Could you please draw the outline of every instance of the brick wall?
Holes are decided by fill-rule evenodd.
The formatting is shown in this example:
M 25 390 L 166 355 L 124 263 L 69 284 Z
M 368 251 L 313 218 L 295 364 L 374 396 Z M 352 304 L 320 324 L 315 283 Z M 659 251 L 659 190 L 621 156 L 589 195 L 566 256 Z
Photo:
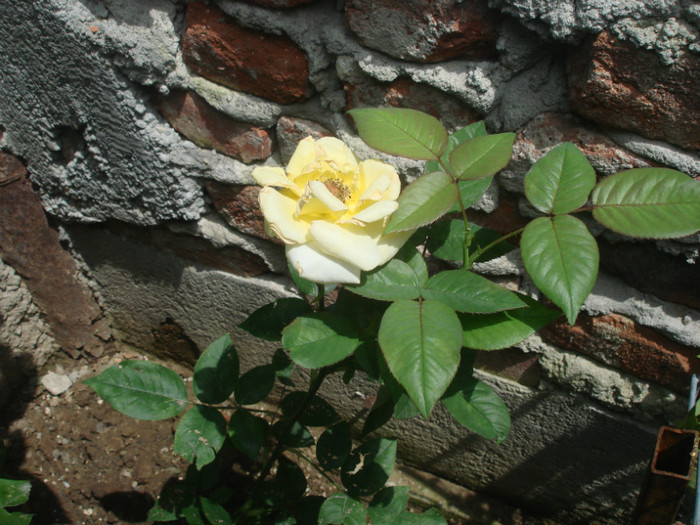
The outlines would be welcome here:
M 576 143 L 602 177 L 630 167 L 667 166 L 700 178 L 700 12 L 683 2 L 637 2 L 611 10 L 605 2 L 510 2 L 478 0 L 315 0 L 86 2 L 70 0 L 60 4 L 4 2 L 0 31 L 0 203 L 0 257 L 22 276 L 61 347 L 73 356 L 93 349 L 93 339 L 116 339 L 157 351 L 160 326 L 174 326 L 200 347 L 238 322 L 268 298 L 291 293 L 281 246 L 265 234 L 250 173 L 257 164 L 284 165 L 301 137 L 337 135 L 362 157 L 377 156 L 393 162 L 407 181 L 420 173 L 421 163 L 375 153 L 361 143 L 344 113 L 355 106 L 411 107 L 432 113 L 453 130 L 482 118 L 491 132 L 517 132 L 513 159 L 470 213 L 475 222 L 506 233 L 522 224 L 529 213 L 522 196 L 522 178 L 534 161 L 563 140 Z M 671 242 L 631 241 L 592 227 L 601 245 L 601 276 L 575 327 L 557 322 L 516 348 L 481 355 L 477 363 L 487 380 L 504 395 L 513 412 L 514 434 L 499 448 L 458 432 L 439 418 L 428 425 L 433 444 L 419 438 L 427 429 L 404 429 L 407 459 L 468 485 L 490 491 L 563 520 L 619 520 L 629 515 L 654 436 L 650 430 L 682 413 L 691 371 L 697 371 L 700 345 L 700 246 L 698 235 Z M 478 270 L 527 291 L 532 289 L 516 252 Z M 595 447 L 598 464 L 575 468 L 570 481 L 555 487 L 550 480 L 570 468 L 560 464 L 560 440 L 568 438 L 583 456 Z M 251 342 L 247 364 L 258 362 L 267 350 Z M 74 277 L 78 269 L 70 255 L 77 256 L 91 289 Z M 70 316 L 56 304 L 56 295 L 72 298 Z M 339 385 L 328 397 L 346 395 Z M 96 289 L 101 305 L 89 296 Z M 19 183 L 4 183 L 19 174 Z

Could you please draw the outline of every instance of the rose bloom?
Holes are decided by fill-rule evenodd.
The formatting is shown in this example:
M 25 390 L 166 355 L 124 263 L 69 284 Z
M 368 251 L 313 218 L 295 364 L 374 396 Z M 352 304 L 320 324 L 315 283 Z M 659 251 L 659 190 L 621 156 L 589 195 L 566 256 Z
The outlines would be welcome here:
M 317 140 L 307 137 L 299 143 L 285 170 L 279 167 L 258 167 L 253 172 L 253 177 L 262 187 L 259 196 L 260 206 L 266 221 L 266 227 L 285 243 L 287 258 L 302 278 L 319 283 L 360 283 L 360 271 L 369 271 L 389 261 L 413 232 L 383 233 L 390 216 L 398 207 L 397 201 L 400 191 L 400 180 L 396 171 L 391 165 L 375 160 L 358 161 L 348 147 L 339 139 L 328 137 Z

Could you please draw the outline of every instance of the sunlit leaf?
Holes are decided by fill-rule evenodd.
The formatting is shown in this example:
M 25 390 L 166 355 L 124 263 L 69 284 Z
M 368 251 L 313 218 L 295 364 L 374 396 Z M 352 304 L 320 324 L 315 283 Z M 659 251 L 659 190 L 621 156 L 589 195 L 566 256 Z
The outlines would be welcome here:
M 595 187 L 591 196 L 593 207 L 593 217 L 609 229 L 629 236 L 645 238 L 670 238 L 688 235 L 700 230 L 700 183 L 680 172 L 664 168 L 638 168 L 617 173 L 606 178 Z
M 384 265 L 369 272 L 363 272 L 360 284 L 345 286 L 351 291 L 362 296 L 385 301 L 393 301 L 401 299 L 413 299 L 418 297 L 420 288 L 422 284 L 421 280 L 407 263 L 394 258 Z
M 573 143 L 564 143 L 551 150 L 534 164 L 524 178 L 524 185 L 525 195 L 532 205 L 540 211 L 547 214 L 558 214 L 571 212 L 585 203 L 596 182 L 595 172 L 583 153 Z
M 388 486 L 383 488 L 375 494 L 368 508 L 369 513 L 372 525 L 394 524 L 403 523 L 402 521 L 397 521 L 397 519 L 404 510 L 409 500 L 409 488 L 404 486 Z
M 204 406 L 195 406 L 186 413 L 180 421 L 177 427 L 174 438 L 174 452 L 192 463 L 196 461 L 197 470 L 205 465 L 214 461 L 216 453 L 220 450 L 226 436 L 226 421 L 217 409 Z
M 447 132 L 440 122 L 430 115 L 416 110 L 401 108 L 356 108 L 348 112 L 355 122 L 360 136 L 368 145 L 376 149 L 390 154 L 419 159 L 429 160 L 439 158 L 447 144 L 448 137 Z
M 597 276 L 599 257 L 597 243 L 583 222 L 576 218 L 568 215 L 561 215 L 553 217 L 541 217 L 534 220 L 527 225 L 521 237 L 521 251 L 525 268 L 535 284 L 544 294 L 563 310 L 569 323 L 573 325 L 580 308 L 592 289 Z
M 157 420 L 169 418 L 182 412 L 186 406 L 187 392 L 183 380 L 177 373 L 159 364 L 147 361 L 131 361 L 127 360 L 108 368 L 98 375 L 84 381 L 116 410 L 126 415 L 137 419 L 150 420 Z
M 442 172 L 433 172 L 420 177 L 403 190 L 398 200 L 399 208 L 392 215 L 385 231 L 387 233 L 415 229 L 433 222 L 442 216 L 452 205 L 456 201 L 458 189 L 451 176 Z
M 198 399 L 204 403 L 215 404 L 225 401 L 232 393 L 238 378 L 239 370 L 239 360 L 238 355 L 229 335 L 226 334 L 209 345 L 199 358 L 195 366 L 193 376 L 193 390 Z
M 449 167 L 449 155 L 455 148 L 467 140 L 479 136 L 483 136 L 487 135 L 485 125 L 483 121 L 479 121 L 468 125 L 449 135 L 447 145 L 440 159 L 442 163 Z M 444 169 L 437 160 L 428 160 L 425 165 L 424 173 L 428 173 L 436 171 L 443 171 Z
M 494 135 L 478 136 L 468 140 L 456 147 L 450 155 L 450 165 L 459 180 L 466 180 L 477 179 L 492 176 L 505 167 L 511 158 L 513 145 L 515 138 L 515 133 L 503 133 Z
M 333 364 L 351 355 L 361 343 L 357 327 L 342 316 L 328 312 L 321 312 L 300 317 L 284 330 L 282 340 L 284 347 L 290 351 L 290 357 L 297 365 L 312 369 L 319 368 Z
M 462 345 L 462 328 L 456 313 L 442 302 L 427 300 L 418 302 L 406 300 L 394 302 L 385 313 L 379 329 L 378 340 L 387 363 L 392 374 L 403 387 L 427 420 L 434 405 L 440 398 L 449 384 L 459 364 L 459 352 Z
M 441 401 L 445 407 L 460 424 L 488 439 L 492 439 L 500 443 L 506 438 L 510 430 L 510 417 L 507 407 L 488 385 L 473 378 L 469 385 L 454 393 L 449 392 Z
M 10 507 L 20 505 L 26 502 L 29 497 L 31 489 L 31 484 L 29 481 L 21 480 L 15 480 L 0 478 L 0 507 Z

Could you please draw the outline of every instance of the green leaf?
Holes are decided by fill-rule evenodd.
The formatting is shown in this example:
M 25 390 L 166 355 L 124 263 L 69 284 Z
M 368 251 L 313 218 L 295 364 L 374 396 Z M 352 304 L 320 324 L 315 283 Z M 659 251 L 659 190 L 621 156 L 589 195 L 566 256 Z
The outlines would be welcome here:
M 466 234 L 463 220 L 447 220 L 438 222 L 431 226 L 426 247 L 431 254 L 445 260 L 457 262 L 463 262 L 463 246 Z M 501 237 L 501 233 L 470 223 L 470 232 L 473 236 L 470 248 L 470 253 L 487 246 Z M 515 249 L 514 245 L 504 240 L 494 246 L 479 256 L 474 262 L 484 262 L 505 254 Z
M 409 499 L 409 487 L 401 486 L 393 486 L 389 487 L 385 487 L 375 494 L 368 508 L 370 518 L 373 525 L 380 525 L 384 523 L 390 524 L 395 523 L 403 523 L 394 520 L 404 511 Z
M 522 341 L 560 316 L 561 312 L 547 309 L 535 301 L 525 296 L 519 297 L 529 305 L 524 308 L 489 314 L 458 314 L 463 327 L 463 343 L 465 347 L 480 350 L 496 350 L 508 348 Z
M 201 511 L 198 505 L 194 504 L 193 505 L 186 507 L 182 509 L 182 515 L 185 519 L 188 525 L 208 525 L 202 516 Z
M 392 214 L 384 233 L 411 230 L 432 223 L 446 213 L 457 199 L 458 189 L 451 176 L 442 172 L 434 172 L 421 176 L 404 189 L 398 199 L 399 208 Z
M 301 277 L 292 264 L 288 262 L 287 267 L 291 277 L 294 283 L 300 291 L 304 294 L 314 297 L 318 296 L 318 285 L 315 283 Z
M 363 424 L 362 433 L 363 436 L 379 428 L 389 421 L 393 415 L 395 406 L 395 402 L 388 388 L 383 384 L 377 392 L 375 400 Z
M 239 360 L 238 355 L 229 335 L 226 334 L 208 346 L 199 358 L 194 368 L 193 381 L 193 390 L 198 399 L 204 403 L 213 404 L 224 402 L 232 393 L 239 374 Z
M 312 369 L 324 367 L 338 362 L 352 354 L 360 344 L 358 329 L 344 317 L 327 311 L 314 314 L 306 315 L 298 318 L 283 331 L 282 343 L 284 347 L 290 351 L 290 357 L 297 365 Z
M 193 464 L 196 458 L 196 466 L 198 470 L 214 460 L 226 437 L 226 421 L 217 409 L 204 406 L 195 406 L 184 415 L 177 427 L 174 438 L 174 452 L 180 455 Z
M 169 521 L 173 521 L 182 516 L 182 510 L 193 505 L 195 496 L 194 488 L 183 481 L 179 480 L 171 480 L 165 484 L 154 506 L 151 508 L 147 517 L 148 520 L 165 522 Z
M 0 507 L 10 507 L 20 505 L 26 502 L 29 497 L 31 489 L 31 485 L 29 481 L 5 479 L 0 477 Z
M 283 456 L 278 460 L 277 472 L 274 479 L 263 484 L 262 497 L 266 505 L 271 506 L 277 506 L 294 502 L 303 496 L 307 486 L 306 478 L 300 467 L 288 459 Z
M 458 146 L 450 155 L 450 165 L 456 177 L 460 180 L 469 180 L 487 177 L 494 175 L 509 163 L 515 138 L 515 133 L 503 133 L 493 135 L 479 136 L 468 140 Z
M 432 508 L 421 514 L 415 514 L 406 510 L 399 515 L 396 525 L 447 525 L 446 519 L 441 515 L 437 509 Z
M 275 351 L 272 359 L 271 364 L 275 372 L 277 379 L 283 384 L 287 386 L 294 386 L 294 383 L 292 379 L 292 374 L 295 366 L 285 351 L 281 347 Z
M 366 297 L 357 294 L 353 291 L 349 290 L 346 284 L 339 291 L 334 305 L 328 308 L 334 313 L 343 316 L 355 325 L 359 330 L 361 339 L 375 339 L 380 319 L 384 312 L 388 306 L 387 302 Z
M 28 525 L 32 522 L 33 515 L 24 513 L 16 512 L 11 513 L 4 509 L 0 507 L 0 524 L 5 525 Z
M 449 135 L 447 145 L 440 159 L 442 163 L 449 167 L 449 155 L 455 148 L 465 141 L 478 136 L 483 136 L 487 135 L 485 125 L 483 121 L 479 121 L 468 125 Z M 428 173 L 436 171 L 443 171 L 441 164 L 436 160 L 428 160 L 425 165 L 424 173 Z
M 350 454 L 352 446 L 352 442 L 349 425 L 344 421 L 326 429 L 319 438 L 316 445 L 316 455 L 320 466 L 325 470 L 332 470 L 340 467 L 346 462 Z
M 505 288 L 494 283 L 483 277 L 465 269 L 459 269 L 440 272 L 429 279 L 422 293 L 424 298 L 442 302 L 459 312 L 478 313 L 489 313 L 520 308 L 527 305 L 518 295 Z
M 369 441 L 353 450 L 348 459 L 341 469 L 341 480 L 348 493 L 354 497 L 363 497 L 375 493 L 384 486 L 394 468 L 397 444 L 395 439 L 378 438 Z
M 474 205 L 490 187 L 493 181 L 493 176 L 484 178 L 469 180 L 459 180 L 457 184 L 462 203 L 466 209 Z M 458 200 L 448 211 L 448 213 L 458 212 L 462 211 Z
M 236 449 L 250 457 L 253 461 L 257 460 L 259 451 L 263 444 L 268 432 L 269 426 L 268 422 L 260 417 L 256 417 L 245 409 L 238 409 L 231 417 L 228 426 L 228 434 L 232 444 Z
M 583 153 L 573 143 L 563 143 L 551 150 L 534 164 L 524 178 L 524 189 L 526 197 L 535 208 L 546 214 L 559 214 L 571 212 L 585 203 L 596 182 L 596 176 L 594 170 Z
M 228 512 L 219 504 L 207 498 L 200 496 L 199 501 L 204 516 L 210 524 L 232 525 L 232 521 Z
M 263 400 L 271 391 L 274 385 L 275 377 L 275 369 L 270 365 L 263 365 L 252 368 L 242 375 L 241 375 L 234 389 L 235 400 L 242 405 L 253 405 Z
M 595 187 L 591 196 L 593 207 L 593 217 L 609 229 L 629 236 L 645 238 L 671 238 L 693 234 L 700 229 L 700 183 L 681 172 L 664 168 L 639 168 L 621 172 L 607 177 Z
M 441 302 L 428 300 L 419 302 L 405 300 L 393 303 L 383 316 L 378 335 L 378 340 L 389 368 L 396 379 L 405 389 L 422 414 L 427 420 L 434 405 L 442 395 L 452 379 L 459 363 L 459 352 L 462 345 L 462 331 L 460 322 L 453 310 Z
M 437 119 L 425 113 L 411 109 L 397 108 L 356 108 L 348 112 L 355 122 L 360 136 L 368 145 L 376 149 L 390 154 L 419 159 L 430 160 L 439 158 L 447 144 L 448 138 L 447 131 Z
M 443 398 L 441 402 L 458 422 L 467 428 L 479 434 L 487 439 L 492 439 L 499 443 L 505 440 L 510 430 L 510 417 L 507 407 L 488 385 L 473 378 L 470 385 L 448 397 Z
M 597 243 L 583 222 L 569 215 L 561 215 L 553 217 L 541 217 L 534 220 L 527 225 L 521 237 L 521 251 L 525 268 L 535 284 L 544 294 L 563 310 L 569 323 L 573 325 L 580 308 L 592 289 L 597 275 L 599 259 Z
M 301 424 L 313 427 L 317 427 L 321 426 L 328 427 L 338 422 L 340 417 L 330 404 L 319 396 L 315 395 L 300 414 L 297 419 Z M 295 414 L 306 398 L 308 392 L 302 391 L 295 391 L 288 394 L 284 397 L 280 403 L 280 407 L 284 416 L 291 417 Z
M 297 448 L 302 448 L 309 447 L 314 445 L 314 438 L 306 427 L 296 420 L 289 427 L 289 420 L 283 419 L 272 425 L 272 432 L 276 439 L 288 447 Z
M 320 509 L 318 519 L 318 525 L 325 525 L 332 524 L 335 525 L 366 525 L 366 521 L 367 511 L 362 503 L 346 494 L 342 493 L 338 493 L 332 495 L 325 500 Z
M 312 312 L 311 306 L 303 300 L 298 298 L 281 298 L 256 310 L 244 321 L 238 326 L 254 336 L 265 340 L 274 341 L 280 341 L 282 336 L 282 330 L 299 316 Z
M 84 382 L 110 404 L 116 410 L 130 417 L 146 420 L 158 420 L 170 418 L 182 412 L 186 406 L 187 398 L 187 393 L 185 385 L 181 377 L 173 371 L 161 365 L 147 361 L 123 361 L 119 364 L 113 365 L 97 376 L 88 379 Z
M 384 265 L 369 272 L 363 272 L 360 284 L 356 285 L 345 285 L 349 290 L 365 297 L 386 301 L 393 301 L 401 299 L 413 299 L 418 297 L 420 288 L 422 284 L 415 272 L 407 263 L 394 258 Z

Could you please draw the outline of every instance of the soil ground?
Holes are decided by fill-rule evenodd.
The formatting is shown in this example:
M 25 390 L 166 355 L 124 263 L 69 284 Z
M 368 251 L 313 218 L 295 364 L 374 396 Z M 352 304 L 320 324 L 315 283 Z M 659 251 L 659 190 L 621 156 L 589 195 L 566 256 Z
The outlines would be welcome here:
M 22 380 L 0 412 L 0 436 L 6 444 L 6 462 L 1 476 L 31 481 L 32 487 L 29 502 L 18 510 L 34 514 L 33 524 L 92 524 L 149 523 L 146 517 L 166 482 L 184 472 L 186 462 L 172 453 L 175 420 L 156 422 L 134 420 L 115 411 L 81 381 L 122 360 L 141 357 L 131 351 L 111 351 L 98 359 L 54 361 L 42 372 L 57 371 L 74 379 L 72 386 L 56 396 L 42 386 L 37 375 Z M 406 468 L 397 471 L 398 482 L 418 483 L 446 506 L 452 506 L 461 516 L 450 519 L 450 523 L 468 525 L 543 525 L 545 521 L 527 516 L 521 511 L 421 472 Z M 307 466 L 306 470 L 310 488 L 314 493 L 327 495 L 328 487 L 321 476 Z M 188 371 L 175 369 L 188 375 Z

